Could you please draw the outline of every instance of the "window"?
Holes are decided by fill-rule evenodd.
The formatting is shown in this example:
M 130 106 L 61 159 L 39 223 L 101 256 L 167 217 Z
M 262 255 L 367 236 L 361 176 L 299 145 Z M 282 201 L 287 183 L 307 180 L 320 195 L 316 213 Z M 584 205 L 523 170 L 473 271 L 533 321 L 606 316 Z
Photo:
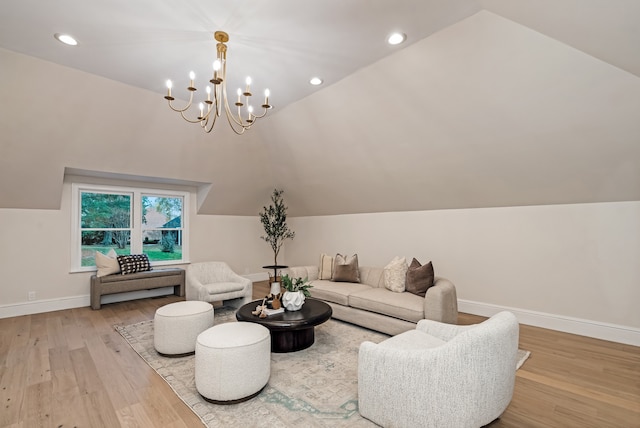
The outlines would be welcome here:
M 186 225 L 189 192 L 172 191 L 119 187 L 73 184 L 72 189 L 72 271 L 85 271 L 95 269 L 95 252 L 99 251 L 106 254 L 113 249 L 117 255 L 146 253 L 153 265 L 180 263 L 186 262 L 188 253 Z
M 148 255 L 150 261 L 169 260 L 182 260 L 182 226 L 183 198 L 172 196 L 157 196 L 144 194 L 142 197 L 142 236 L 143 252 Z

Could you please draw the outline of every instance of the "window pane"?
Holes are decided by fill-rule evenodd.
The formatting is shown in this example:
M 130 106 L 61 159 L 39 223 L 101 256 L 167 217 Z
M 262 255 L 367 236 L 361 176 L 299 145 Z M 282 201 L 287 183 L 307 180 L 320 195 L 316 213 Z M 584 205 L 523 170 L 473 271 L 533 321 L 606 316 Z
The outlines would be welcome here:
M 181 228 L 181 218 L 183 210 L 183 197 L 167 197 L 144 195 L 142 196 L 143 214 L 142 222 L 144 228 Z
M 150 261 L 174 260 L 178 260 L 182 259 L 182 231 L 166 230 L 148 230 L 144 232 L 145 237 L 143 241 L 143 252 L 148 256 Z
M 118 255 L 123 255 L 130 254 L 130 231 L 114 231 L 109 230 L 105 231 L 82 231 L 81 260 L 81 266 L 95 266 L 95 252 L 99 251 L 106 255 L 113 248 Z
M 81 192 L 81 228 L 98 228 L 102 229 L 111 228 L 130 228 L 131 220 L 130 212 L 131 210 L 131 195 L 99 193 Z

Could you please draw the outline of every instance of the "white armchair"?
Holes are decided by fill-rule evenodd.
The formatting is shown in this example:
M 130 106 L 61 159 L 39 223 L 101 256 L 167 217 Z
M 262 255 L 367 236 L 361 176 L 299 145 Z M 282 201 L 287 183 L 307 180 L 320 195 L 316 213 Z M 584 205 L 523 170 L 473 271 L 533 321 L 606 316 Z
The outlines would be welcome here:
M 415 329 L 390 338 L 378 344 L 363 341 L 359 350 L 358 373 L 358 388 L 359 410 L 362 416 L 384 427 L 460 428 L 469 427 L 477 428 L 488 424 L 500 416 L 510 403 L 514 390 L 519 334 L 519 326 L 516 317 L 511 312 L 502 312 L 479 324 L 468 326 L 451 325 L 428 320 L 420 320 Z
M 225 262 L 202 262 L 189 264 L 186 269 L 186 300 L 198 300 L 207 302 L 226 301 L 225 305 L 237 308 L 252 301 L 252 281 L 235 273 Z

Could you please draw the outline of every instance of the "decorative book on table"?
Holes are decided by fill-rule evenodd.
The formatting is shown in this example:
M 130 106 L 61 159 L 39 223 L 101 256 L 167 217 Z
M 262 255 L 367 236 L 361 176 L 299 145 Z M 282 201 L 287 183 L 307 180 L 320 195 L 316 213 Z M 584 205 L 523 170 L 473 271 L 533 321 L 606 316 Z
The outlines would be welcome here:
M 286 308 L 282 307 L 277 309 L 272 309 L 266 308 L 264 311 L 268 316 L 280 313 L 282 313 L 286 310 L 284 309 Z

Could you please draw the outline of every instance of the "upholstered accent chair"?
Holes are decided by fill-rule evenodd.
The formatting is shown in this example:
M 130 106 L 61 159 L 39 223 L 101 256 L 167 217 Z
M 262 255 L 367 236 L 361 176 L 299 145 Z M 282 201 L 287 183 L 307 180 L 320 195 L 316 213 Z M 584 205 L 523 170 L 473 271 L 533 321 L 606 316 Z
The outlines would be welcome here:
M 392 337 L 378 344 L 363 342 L 359 349 L 358 372 L 358 388 L 359 410 L 362 416 L 384 427 L 417 427 L 432 428 L 453 427 L 459 428 L 484 426 L 499 417 L 511 402 L 514 388 L 519 334 L 519 323 L 512 313 L 504 311 L 479 324 L 468 326 L 451 325 L 429 320 L 420 320 L 415 329 Z
M 214 261 L 208 262 L 192 263 L 186 267 L 186 300 L 198 300 L 208 302 L 222 301 L 225 305 L 237 308 L 252 300 L 252 281 L 235 273 L 225 262 Z

